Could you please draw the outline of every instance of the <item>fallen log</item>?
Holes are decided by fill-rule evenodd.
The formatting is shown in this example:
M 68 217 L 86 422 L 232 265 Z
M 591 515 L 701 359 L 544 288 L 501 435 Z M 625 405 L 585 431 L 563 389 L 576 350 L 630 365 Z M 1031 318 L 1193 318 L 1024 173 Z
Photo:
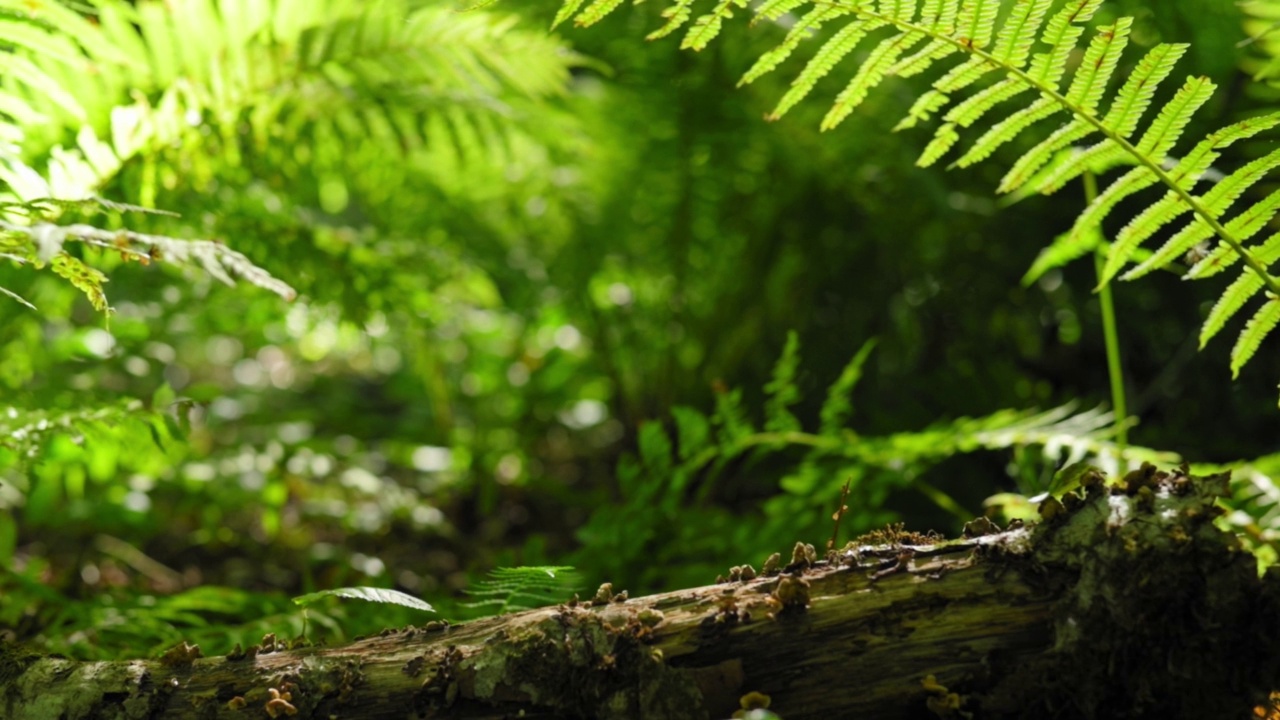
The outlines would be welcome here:
M 788 565 L 770 561 L 759 574 L 743 565 L 724 583 L 630 600 L 604 586 L 594 599 L 450 626 L 442 623 L 399 629 L 341 647 L 288 647 L 270 635 L 257 647 L 210 659 L 185 643 L 156 660 L 81 662 L 0 649 L 0 710 L 14 720 L 113 718 L 720 718 L 765 704 L 787 720 L 850 718 L 1246 717 L 1276 685 L 1280 644 L 1280 574 L 1258 576 L 1255 558 L 1214 522 L 1227 476 L 1196 478 L 1147 467 L 1108 487 L 1097 478 L 1063 500 L 1045 500 L 1040 524 L 1002 530 L 979 518 L 962 539 L 945 541 L 889 528 L 818 559 L 810 547 L 798 544 Z

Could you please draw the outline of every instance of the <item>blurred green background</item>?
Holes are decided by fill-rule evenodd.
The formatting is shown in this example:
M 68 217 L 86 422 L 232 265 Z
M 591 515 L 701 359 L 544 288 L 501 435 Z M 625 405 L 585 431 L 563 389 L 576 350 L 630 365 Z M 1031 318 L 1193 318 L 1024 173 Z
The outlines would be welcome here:
M 293 303 L 245 282 L 229 288 L 193 264 L 126 262 L 120 254 L 68 243 L 67 251 L 107 274 L 108 317 L 59 276 L 0 256 L 0 284 L 38 308 L 0 297 L 0 623 L 7 636 L 82 658 L 150 653 L 189 637 L 216 654 L 271 630 L 290 637 L 303 630 L 289 596 L 348 585 L 391 587 L 425 598 L 454 621 L 474 615 L 463 592 L 496 566 L 571 565 L 584 595 L 605 579 L 633 594 L 709 582 L 731 564 L 760 561 L 798 540 L 824 544 L 843 483 L 853 485 L 841 540 L 890 521 L 952 534 L 996 492 L 1037 493 L 1070 447 L 1106 450 L 1105 418 L 1075 418 L 1110 399 L 1093 263 L 1079 260 L 1024 288 L 1022 274 L 1084 206 L 1080 187 L 1004 206 L 992 190 L 1028 140 L 967 171 L 915 168 L 928 131 L 889 132 L 925 85 L 891 80 L 835 132 L 818 132 L 824 102 L 806 102 L 777 124 L 764 121 L 795 69 L 736 90 L 737 78 L 785 31 L 739 20 L 699 54 L 642 38 L 660 23 L 658 3 L 625 6 L 594 28 L 548 30 L 556 2 L 502 2 L 460 14 L 451 3 L 255 0 L 97 0 L 88 3 L 0 2 L 8 58 L 0 175 L 9 201 L 94 196 L 177 212 L 179 217 L 67 208 L 56 220 L 224 242 L 299 291 Z M 1257 458 L 1276 451 L 1278 353 L 1273 337 L 1237 382 L 1230 382 L 1225 338 L 1197 353 L 1196 331 L 1222 284 L 1184 283 L 1172 273 L 1115 287 L 1133 443 L 1209 464 Z M 1275 103 L 1271 89 L 1252 79 L 1263 45 L 1237 46 L 1249 33 L 1242 7 L 1219 0 L 1115 1 L 1099 17 L 1136 16 L 1133 45 L 1193 42 L 1174 77 L 1204 73 L 1222 87 L 1188 132 L 1191 139 Z M 335 641 L 422 615 L 322 602 L 310 611 L 311 633 Z M 1236 165 L 1274 142 L 1266 138 L 1226 158 Z M 828 99 L 846 82 L 839 71 L 814 93 Z M 1071 403 L 1066 419 L 1033 415 Z

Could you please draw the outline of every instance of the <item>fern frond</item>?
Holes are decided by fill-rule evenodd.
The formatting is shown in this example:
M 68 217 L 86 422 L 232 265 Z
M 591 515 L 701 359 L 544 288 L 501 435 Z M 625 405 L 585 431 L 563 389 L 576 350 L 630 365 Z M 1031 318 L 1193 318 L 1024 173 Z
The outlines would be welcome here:
M 84 436 L 100 428 L 121 428 L 124 434 L 147 435 L 145 427 L 158 420 L 155 410 L 147 410 L 139 400 L 130 400 L 116 404 L 94 407 L 83 407 L 73 411 L 60 411 L 49 409 L 30 409 L 13 406 L 0 406 L 0 471 L 15 467 L 21 470 L 38 456 L 41 448 L 54 436 L 63 435 L 83 440 Z
M 692 7 L 695 0 L 676 0 L 675 3 L 663 10 L 662 16 L 668 20 L 663 26 L 647 35 L 646 39 L 651 41 L 663 38 L 669 35 L 685 25 L 691 17 Z
M 708 447 L 711 439 L 710 422 L 707 417 L 695 409 L 683 406 L 674 406 L 671 411 L 676 424 L 678 448 L 678 455 L 681 460 L 687 460 Z
M 889 74 L 899 77 L 910 77 L 924 72 L 936 62 L 958 51 L 955 45 L 942 39 L 935 37 L 926 46 L 907 57 L 902 59 L 889 70 Z M 939 34 L 950 32 L 954 27 L 961 4 L 947 0 L 926 0 L 918 24 L 927 30 Z
M 588 27 L 602 20 L 620 6 L 624 0 L 593 0 L 588 6 L 575 16 L 574 23 L 580 27 Z M 557 16 L 557 20 L 553 22 L 553 26 L 561 21 Z
M 821 130 L 828 131 L 839 125 L 856 107 L 862 103 L 872 90 L 884 80 L 889 70 L 903 53 L 925 37 L 922 33 L 906 32 L 883 41 L 874 49 L 846 87 L 837 97 L 832 107 L 824 117 L 820 125 Z
M 1198 345 L 1203 349 L 1209 340 L 1224 328 L 1226 323 L 1250 300 L 1264 288 L 1264 280 L 1255 273 L 1246 270 L 1225 290 L 1211 310 L 1202 326 Z M 1273 235 L 1253 250 L 1255 256 L 1265 266 L 1270 266 L 1280 259 L 1280 232 Z
M 513 120 L 513 103 L 562 92 L 573 57 L 550 37 L 513 28 L 510 19 L 484 12 L 457 14 L 444 7 L 420 6 L 407 0 L 326 0 L 312 3 L 293 0 L 193 0 L 175 5 L 154 0 L 97 0 L 95 25 L 57 3 L 50 3 L 52 40 L 70 49 L 56 55 L 22 49 L 4 54 L 0 62 L 32 63 L 42 74 L 21 85 L 21 98 L 0 91 L 0 108 L 8 101 L 27 103 L 35 117 L 45 116 L 59 121 L 24 125 L 26 156 L 38 157 L 75 134 L 75 151 L 55 154 L 48 171 L 0 171 L 18 197 L 91 195 L 134 156 L 175 147 L 198 154 L 205 134 L 190 119 L 214 124 L 229 153 L 238 153 L 236 125 L 248 121 L 252 137 L 263 144 L 281 138 L 296 143 L 321 124 L 361 139 L 381 138 L 401 153 L 405 145 L 437 152 L 454 142 L 453 138 L 424 137 L 445 106 L 474 133 L 497 127 L 506 139 L 524 131 Z M 85 65 L 93 66 L 96 83 L 81 81 Z M 41 175 L 63 179 L 58 187 L 38 182 Z M 369 125 L 394 128 L 396 133 L 369 133 Z M 79 63 L 63 62 L 66 52 L 80 53 Z M 61 109 L 73 99 L 84 113 Z M 0 43 L 6 42 L 6 28 L 0 24 Z M 74 94 L 63 102 L 62 89 Z
M 1269 293 L 1265 303 L 1247 323 L 1232 349 L 1230 363 L 1233 379 L 1237 377 L 1241 368 L 1255 355 L 1263 340 L 1280 322 L 1280 299 Z
M 881 26 L 873 21 L 855 20 L 846 25 L 824 44 L 805 67 L 768 117 L 772 119 L 779 119 L 790 109 L 807 96 L 819 80 L 824 77 L 847 55 L 852 51 L 868 32 Z
M 781 45 L 760 60 L 744 80 L 750 81 L 806 49 L 802 40 L 814 32 L 818 11 L 826 9 L 846 16 L 835 36 L 820 42 L 770 116 L 777 119 L 813 92 L 816 83 L 850 58 L 859 58 L 848 82 L 836 96 L 819 124 L 823 131 L 837 127 L 889 77 L 915 75 L 946 61 L 950 65 L 913 104 L 894 130 L 910 128 L 941 114 L 941 119 L 916 163 L 930 166 L 962 143 L 961 131 L 985 122 L 996 108 L 1024 97 L 1022 105 L 992 122 L 960 155 L 952 167 L 973 165 L 1057 113 L 1068 119 L 1013 162 L 998 187 L 999 193 L 1054 192 L 1087 172 L 1098 176 L 1125 167 L 1079 215 L 1068 234 L 1038 260 L 1029 277 L 1099 244 L 1099 229 L 1121 202 L 1158 185 L 1164 190 L 1125 224 L 1108 248 L 1100 283 L 1105 285 L 1131 263 L 1139 263 L 1123 276 L 1129 279 L 1166 266 L 1190 248 L 1216 235 L 1220 244 L 1189 277 L 1210 275 L 1240 258 L 1271 295 L 1280 295 L 1280 283 L 1245 243 L 1275 217 L 1280 203 L 1265 197 L 1231 218 L 1231 205 L 1280 166 L 1272 157 L 1253 162 L 1199 196 L 1192 192 L 1228 144 L 1277 124 L 1267 116 L 1226 127 L 1198 142 L 1184 158 L 1172 157 L 1191 120 L 1217 88 L 1207 77 L 1191 77 L 1148 119 L 1156 91 L 1188 49 L 1184 44 L 1160 44 L 1145 53 L 1117 91 L 1110 88 L 1122 61 L 1134 21 L 1124 16 L 1095 32 L 1081 54 L 1077 43 L 1104 0 L 1020 0 L 1003 11 L 995 0 L 897 0 L 764 0 L 758 16 L 774 20 L 806 8 L 804 30 L 791 32 Z M 1239 346 L 1246 349 L 1273 327 L 1268 310 L 1256 316 Z M 1141 246 L 1164 227 L 1185 218 L 1183 227 L 1153 254 Z M 1237 299 L 1257 293 L 1239 286 L 1222 303 L 1214 324 L 1238 310 Z M 879 27 L 895 31 L 861 53 L 859 47 Z M 1072 147 L 1092 136 L 1102 137 L 1081 150 Z
M 712 418 L 713 424 L 717 426 L 717 438 L 719 443 L 723 445 L 731 445 L 754 433 L 754 429 L 741 405 L 741 389 L 736 389 L 716 392 L 716 409 Z
M 734 8 L 745 8 L 748 0 L 718 0 L 716 5 L 712 11 L 697 18 L 686 34 L 681 44 L 681 49 L 692 49 L 699 52 L 718 36 L 724 21 L 732 17 Z
M 1186 227 L 1169 240 L 1147 260 L 1137 265 L 1121 277 L 1126 280 L 1134 279 L 1166 266 L 1198 245 L 1214 236 L 1214 230 L 1205 221 L 1197 220 Z M 1248 241 L 1265 226 L 1280 208 L 1280 191 L 1266 197 L 1225 223 L 1224 228 L 1241 243 Z M 1228 246 L 1223 259 L 1217 265 L 1225 267 L 1238 256 Z M 1215 216 L 1222 214 L 1215 211 Z
M 821 423 L 820 432 L 825 435 L 834 434 L 846 425 L 853 413 L 853 404 L 849 397 L 861 378 L 864 365 L 876 345 L 876 340 L 872 339 L 865 342 L 845 367 L 838 378 L 829 388 L 819 415 Z
M 1091 232 L 1087 232 L 1077 236 L 1069 232 L 1061 234 L 1047 247 L 1043 249 L 1021 280 L 1024 287 L 1028 287 L 1051 269 L 1065 265 L 1071 261 L 1097 249 L 1104 241 L 1101 231 L 1096 228 Z
M 1189 46 L 1184 44 L 1162 44 L 1153 48 L 1144 56 L 1118 93 L 1102 122 L 1104 126 L 1113 128 L 1117 136 L 1127 138 L 1133 133 L 1161 82 L 1166 79 Z M 997 192 L 1008 193 L 1022 187 L 1056 154 L 1077 141 L 1097 132 L 1097 128 L 1081 118 L 1075 118 L 1017 160 L 998 186 Z M 1076 162 L 1082 171 L 1092 166 L 1090 161 L 1100 155 L 1102 148 L 1119 148 L 1113 144 L 1104 143 L 1076 154 Z
M 798 336 L 794 331 L 789 333 L 782 353 L 775 365 L 771 381 L 764 388 L 767 395 L 765 429 L 774 432 L 784 432 L 799 429 L 800 423 L 788 409 L 800 400 L 800 393 L 796 386 L 799 361 L 799 343 Z
M 1220 155 L 1218 151 L 1234 143 L 1280 124 L 1280 116 L 1272 115 L 1235 123 L 1212 134 L 1202 141 L 1168 173 L 1168 178 L 1174 182 L 1175 189 L 1146 209 L 1122 230 L 1108 256 L 1100 284 L 1110 281 L 1130 258 L 1133 250 L 1162 226 L 1193 209 L 1183 196 Z M 1280 153 L 1273 154 L 1250 163 L 1221 181 L 1199 199 L 1204 214 L 1165 243 L 1157 253 L 1126 275 L 1126 279 L 1132 279 L 1161 268 L 1200 242 L 1214 235 L 1216 230 L 1207 222 L 1219 217 L 1234 200 L 1264 176 L 1266 172 L 1280 165 Z M 1265 223 L 1275 212 L 1265 213 L 1265 206 L 1257 206 L 1234 221 L 1236 233 L 1257 222 Z M 1260 226 L 1254 228 L 1248 235 L 1256 233 Z
M 580 585 L 581 579 L 571 566 L 527 566 L 498 568 L 489 572 L 488 579 L 479 581 L 463 591 L 478 600 L 462 604 L 470 608 L 484 608 L 494 614 L 501 614 L 565 602 Z
M 235 285 L 233 274 L 251 284 L 269 290 L 291 301 L 297 294 L 290 286 L 256 265 L 245 256 L 220 243 L 207 240 L 185 240 L 124 230 L 113 231 L 82 224 L 59 226 L 45 221 L 26 226 L 0 220 L 0 231 L 12 238 L 24 239 L 27 244 L 25 257 L 38 262 L 51 262 L 52 270 L 86 293 L 97 310 L 106 311 L 106 299 L 101 289 L 106 280 L 105 276 L 62 251 L 65 242 L 76 241 L 118 253 L 141 262 L 159 260 L 198 264 L 213 277 L 229 285 Z
M 749 84 L 775 69 L 793 53 L 800 43 L 818 30 L 826 20 L 837 17 L 843 14 L 838 10 L 823 6 L 812 10 L 797 21 L 788 32 L 784 39 L 779 45 L 762 55 L 738 82 L 739 86 Z M 856 39 L 861 39 L 862 35 L 857 35 Z M 857 25 L 860 21 L 856 21 L 853 25 Z
M 584 4 L 585 0 L 564 0 L 556 14 L 551 25 L 552 29 L 557 27 L 574 16 Z
M 767 20 L 776 22 L 784 15 L 791 12 L 796 8 L 810 1 L 811 0 L 764 0 L 755 10 L 756 18 L 753 23 L 762 18 Z

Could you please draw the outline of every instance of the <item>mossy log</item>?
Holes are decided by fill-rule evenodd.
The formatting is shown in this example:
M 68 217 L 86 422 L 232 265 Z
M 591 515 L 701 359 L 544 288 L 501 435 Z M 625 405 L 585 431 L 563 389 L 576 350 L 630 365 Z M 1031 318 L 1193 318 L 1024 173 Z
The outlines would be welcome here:
M 205 658 L 183 645 L 157 660 L 90 662 L 0 654 L 0 716 L 14 720 L 82 720 L 88 718 L 726 718 L 745 704 L 769 706 L 784 718 L 1224 718 L 1247 717 L 1277 680 L 1280 581 L 1272 572 L 1259 579 L 1254 558 L 1213 523 L 1226 477 L 1194 478 L 1147 468 L 1110 487 L 1095 481 L 1062 502 L 1047 500 L 1039 525 L 999 530 L 980 520 L 961 539 L 944 542 L 890 530 L 817 560 L 800 545 L 790 565 L 756 573 L 742 567 L 725 583 L 640 598 L 617 598 L 607 588 L 593 600 L 448 626 L 394 630 L 346 646 L 287 649 L 269 636 L 262 646 L 225 657 Z

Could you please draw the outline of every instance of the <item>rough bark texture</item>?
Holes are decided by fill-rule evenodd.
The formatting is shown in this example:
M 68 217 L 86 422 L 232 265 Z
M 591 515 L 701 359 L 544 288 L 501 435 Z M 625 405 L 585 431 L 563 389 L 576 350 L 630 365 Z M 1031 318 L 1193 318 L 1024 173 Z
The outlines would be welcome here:
M 0 716 L 15 720 L 188 718 L 724 718 L 748 701 L 768 699 L 783 718 L 1080 717 L 1245 718 L 1277 679 L 1280 579 L 1273 573 L 1259 580 L 1254 558 L 1214 525 L 1214 498 L 1225 490 L 1225 476 L 1197 479 L 1147 470 L 1132 473 L 1116 488 L 1089 483 L 1081 495 L 1046 503 L 1041 525 L 985 534 L 986 524 L 974 523 L 968 539 L 931 543 L 911 534 L 885 532 L 814 563 L 800 547 L 791 565 L 758 577 L 637 599 L 565 605 L 442 628 L 406 628 L 342 647 L 285 649 L 271 637 L 244 657 L 195 658 L 193 650 L 179 647 L 160 660 L 88 663 L 0 651 Z

